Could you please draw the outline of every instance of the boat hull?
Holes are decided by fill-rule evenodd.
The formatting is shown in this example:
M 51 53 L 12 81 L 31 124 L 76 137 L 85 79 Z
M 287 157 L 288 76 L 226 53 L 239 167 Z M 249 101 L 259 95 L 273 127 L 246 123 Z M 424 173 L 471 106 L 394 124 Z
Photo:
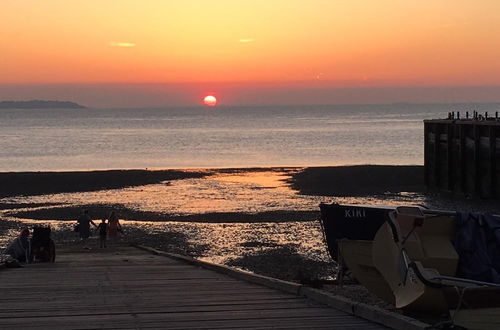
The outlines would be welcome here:
M 320 203 L 321 218 L 320 219 L 330 255 L 334 261 L 338 261 L 339 250 L 338 247 L 338 241 L 342 239 L 361 241 L 372 241 L 381 225 L 388 220 L 389 214 L 395 208 L 385 207 L 378 207 L 351 205 L 330 204 Z

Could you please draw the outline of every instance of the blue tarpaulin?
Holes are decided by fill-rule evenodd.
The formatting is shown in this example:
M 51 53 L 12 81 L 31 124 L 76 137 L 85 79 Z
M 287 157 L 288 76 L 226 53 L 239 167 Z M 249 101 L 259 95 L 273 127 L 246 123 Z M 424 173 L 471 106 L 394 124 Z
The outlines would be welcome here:
M 454 245 L 459 257 L 459 262 L 457 276 L 469 279 L 500 284 L 500 220 L 490 214 L 468 213 L 458 213 L 456 217 L 456 233 Z

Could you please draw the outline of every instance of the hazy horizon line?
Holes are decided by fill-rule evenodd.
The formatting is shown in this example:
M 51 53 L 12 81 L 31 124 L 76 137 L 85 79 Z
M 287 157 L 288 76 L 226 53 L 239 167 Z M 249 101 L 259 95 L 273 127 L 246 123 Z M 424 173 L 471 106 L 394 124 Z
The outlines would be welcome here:
M 354 106 L 401 105 L 493 105 L 500 104 L 500 101 L 494 101 L 492 102 L 381 102 L 377 103 L 373 102 L 359 103 L 336 103 L 314 104 L 288 104 L 286 103 L 280 104 L 225 104 L 218 105 L 214 108 L 245 107 L 300 107 L 305 106 L 326 107 L 333 106 L 337 107 L 346 106 Z M 57 100 L 53 99 L 25 99 L 21 100 L 7 99 L 0 99 L 0 102 L 25 102 L 36 101 L 59 102 L 69 102 L 77 104 L 85 108 L 75 109 L 73 110 L 96 109 L 108 109 L 112 110 L 127 109 L 136 109 L 143 108 L 152 109 L 175 108 L 206 108 L 206 105 L 182 105 L 184 106 L 166 104 L 157 106 L 149 106 L 145 105 L 141 106 L 132 106 L 128 107 L 124 106 L 89 106 L 72 100 L 64 99 Z
M 259 105 L 265 106 L 274 105 L 320 105 L 418 103 L 430 104 L 435 103 L 495 103 L 500 102 L 500 85 L 460 86 L 347 86 L 303 85 L 255 84 L 251 85 L 241 84 L 221 84 L 217 85 L 201 84 L 148 84 L 144 83 L 134 84 L 123 83 L 115 84 L 84 84 L 74 83 L 72 84 L 0 84 L 0 99 L 24 100 L 29 99 L 52 100 L 70 99 L 76 102 L 90 107 L 103 108 L 117 108 L 198 106 L 202 104 L 202 99 L 207 95 L 214 95 L 218 100 L 220 105 L 240 105 L 244 106 Z

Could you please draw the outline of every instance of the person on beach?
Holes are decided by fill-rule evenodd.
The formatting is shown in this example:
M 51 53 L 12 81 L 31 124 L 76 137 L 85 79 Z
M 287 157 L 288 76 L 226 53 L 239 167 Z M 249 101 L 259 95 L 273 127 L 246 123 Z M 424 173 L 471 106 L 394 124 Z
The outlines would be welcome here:
M 30 233 L 28 228 L 23 228 L 20 233 L 18 237 L 11 243 L 10 243 L 5 252 L 5 254 L 9 255 L 20 263 L 28 263 L 30 258 L 31 250 L 30 242 L 29 237 Z
M 91 223 L 94 227 L 98 227 L 97 226 L 89 216 L 88 214 L 88 210 L 84 210 L 82 215 L 78 218 L 77 223 L 78 221 L 78 226 L 79 234 L 84 246 L 83 247 L 88 249 L 89 247 L 86 246 L 86 242 L 90 235 L 90 225 Z
M 119 224 L 119 220 L 114 211 L 111 211 L 111 212 L 108 218 L 108 237 L 113 240 L 117 238 L 118 234 L 118 232 L 121 232 L 122 228 L 120 222 Z
M 101 248 L 106 248 L 106 241 L 108 225 L 105 218 L 103 218 L 101 222 L 98 226 L 97 229 L 99 232 L 100 249 Z

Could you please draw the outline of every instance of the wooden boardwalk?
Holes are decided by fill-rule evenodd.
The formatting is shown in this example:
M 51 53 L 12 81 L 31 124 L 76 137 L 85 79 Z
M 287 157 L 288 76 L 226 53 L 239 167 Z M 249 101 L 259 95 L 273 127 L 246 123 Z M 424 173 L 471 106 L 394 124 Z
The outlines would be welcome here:
M 0 329 L 229 329 L 233 328 L 244 329 L 385 329 L 384 327 L 331 308 L 309 301 L 305 298 L 234 279 L 225 275 L 168 258 L 151 254 L 133 247 L 122 246 L 106 250 L 94 249 L 89 251 L 72 247 L 59 248 L 56 264 L 32 264 L 22 268 L 0 270 Z

